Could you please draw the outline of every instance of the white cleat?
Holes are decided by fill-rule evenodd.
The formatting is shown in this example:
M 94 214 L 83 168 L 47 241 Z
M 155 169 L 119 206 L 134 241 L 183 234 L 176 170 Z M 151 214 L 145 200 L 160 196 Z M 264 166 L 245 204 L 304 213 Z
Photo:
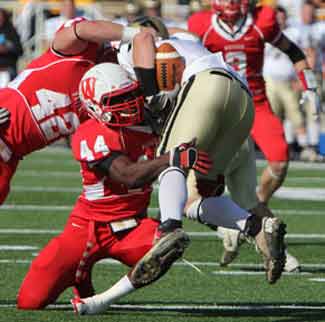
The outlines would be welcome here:
M 243 234 L 239 230 L 235 230 L 221 227 L 218 227 L 218 232 L 220 232 L 223 236 L 223 243 L 224 249 L 220 262 L 220 266 L 226 266 L 229 264 L 237 257 L 239 250 L 240 245 L 245 241 L 245 238 Z
M 109 305 L 106 303 L 104 304 L 96 299 L 96 296 L 91 297 L 82 299 L 78 297 L 73 298 L 71 301 L 72 306 L 74 311 L 76 315 L 90 315 L 99 314 L 104 312 L 108 309 Z
M 286 262 L 284 267 L 284 271 L 287 272 L 299 272 L 300 270 L 300 266 L 299 262 L 296 257 L 295 257 L 286 251 Z

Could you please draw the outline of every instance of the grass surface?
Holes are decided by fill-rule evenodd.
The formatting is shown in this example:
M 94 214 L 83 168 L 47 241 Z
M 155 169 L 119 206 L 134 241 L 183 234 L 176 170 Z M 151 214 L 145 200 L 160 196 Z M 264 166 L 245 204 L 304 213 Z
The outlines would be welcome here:
M 270 286 L 266 283 L 259 256 L 251 245 L 246 244 L 242 246 L 240 255 L 233 265 L 227 268 L 220 268 L 217 264 L 222 252 L 222 244 L 207 227 L 185 220 L 185 227 L 188 232 L 204 232 L 208 235 L 192 238 L 191 245 L 184 256 L 187 261 L 194 262 L 201 271 L 201 274 L 183 262 L 178 262 L 167 275 L 155 284 L 140 290 L 122 299 L 104 315 L 78 318 L 74 315 L 68 302 L 73 293 L 69 289 L 60 297 L 56 307 L 52 306 L 42 311 L 20 311 L 15 309 L 15 299 L 17 291 L 31 261 L 42 247 L 61 230 L 81 188 L 78 164 L 72 160 L 70 150 L 49 149 L 36 153 L 22 161 L 13 182 L 12 192 L 5 205 L 0 211 L 0 262 L 1 268 L 0 291 L 0 321 L 48 321 L 53 322 L 60 321 L 69 322 L 78 319 L 85 321 L 143 322 L 194 321 L 234 321 L 239 322 L 262 321 L 285 321 L 289 322 L 316 321 L 325 321 L 325 201 L 320 201 L 273 199 L 271 205 L 277 215 L 283 218 L 288 226 L 288 235 L 299 234 L 287 238 L 290 252 L 298 258 L 302 266 L 302 274 L 284 274 L 278 284 Z M 286 187 L 325 189 L 325 169 L 297 169 L 293 167 L 289 171 Z M 95 267 L 93 277 L 97 291 L 103 291 L 120 278 L 128 269 L 119 264 L 98 263 Z M 150 207 L 157 207 L 155 194 Z M 316 281 L 317 278 L 323 279 L 323 282 Z

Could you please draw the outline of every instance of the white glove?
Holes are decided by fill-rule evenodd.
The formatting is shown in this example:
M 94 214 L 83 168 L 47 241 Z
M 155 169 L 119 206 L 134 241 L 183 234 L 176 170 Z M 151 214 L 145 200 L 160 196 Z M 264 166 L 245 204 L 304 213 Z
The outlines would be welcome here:
M 308 102 L 309 102 L 310 106 L 311 110 L 312 108 L 312 113 L 315 119 L 315 120 L 319 120 L 321 112 L 322 113 L 324 113 L 321 100 L 316 90 L 308 90 L 310 89 L 303 91 L 302 94 L 300 101 L 301 106 L 302 105 Z
M 10 112 L 5 108 L 0 107 L 0 125 L 1 125 L 9 121 L 10 117 Z

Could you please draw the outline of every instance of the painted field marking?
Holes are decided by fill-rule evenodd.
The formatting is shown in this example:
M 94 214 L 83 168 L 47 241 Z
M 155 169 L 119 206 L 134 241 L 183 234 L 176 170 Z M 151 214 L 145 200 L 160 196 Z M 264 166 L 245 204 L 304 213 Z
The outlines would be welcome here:
M 253 303 L 248 305 L 249 304 L 234 303 L 229 305 L 219 304 L 212 305 L 206 304 L 199 305 L 187 304 L 180 305 L 160 304 L 155 305 L 151 304 L 138 304 L 127 303 L 123 304 L 112 304 L 107 311 L 107 315 L 111 311 L 117 310 L 120 311 L 146 311 L 150 312 L 155 311 L 160 311 L 199 314 L 209 313 L 220 314 L 233 314 L 234 316 L 238 316 L 238 314 L 249 315 L 269 316 L 273 313 L 278 315 L 282 314 L 288 316 L 292 313 L 308 313 L 312 312 L 316 313 L 325 312 L 325 305 L 321 302 L 318 306 L 313 303 L 309 305 L 307 303 L 303 305 L 299 304 L 272 303 L 266 304 Z M 73 315 L 73 310 L 71 304 L 67 303 L 59 303 L 47 306 L 47 309 L 52 310 L 70 309 Z M 16 304 L 5 304 L 1 303 L 0 308 L 16 308 Z
M 19 235 L 30 234 L 38 234 L 42 235 L 47 234 L 53 235 L 54 234 L 58 234 L 62 232 L 62 230 L 50 229 L 23 229 L 25 228 L 17 229 L 9 229 L 11 228 L 6 229 L 2 228 L 4 229 L 0 229 L 0 234 L 15 234 Z M 313 234 L 287 234 L 284 236 L 288 239 L 325 239 L 325 234 L 317 234 L 311 233 Z M 187 232 L 190 237 L 217 237 L 217 236 L 221 237 L 222 235 L 217 232 L 195 232 L 191 231 L 193 232 Z
M 72 209 L 74 205 L 62 205 L 58 206 L 54 205 L 53 206 L 37 205 L 21 204 L 23 205 L 9 204 L 5 204 L 0 206 L 0 211 L 27 211 L 19 215 L 29 214 L 27 213 L 31 211 L 33 212 L 36 211 L 42 212 L 55 211 L 68 211 Z M 310 216 L 314 215 L 321 216 L 325 216 L 325 211 L 321 210 L 307 210 L 285 209 L 275 208 L 271 210 L 276 214 L 283 215 L 306 216 Z M 157 213 L 159 210 L 159 208 L 151 207 L 147 209 L 149 214 Z

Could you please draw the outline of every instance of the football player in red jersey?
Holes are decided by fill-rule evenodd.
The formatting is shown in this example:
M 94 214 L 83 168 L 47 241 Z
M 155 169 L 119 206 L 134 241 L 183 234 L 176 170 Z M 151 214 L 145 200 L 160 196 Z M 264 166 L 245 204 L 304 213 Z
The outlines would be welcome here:
M 294 64 L 305 91 L 303 95 L 314 103 L 315 115 L 321 108 L 320 100 L 316 93 L 316 79 L 306 60 L 302 51 L 282 33 L 277 23 L 274 10 L 267 6 L 256 7 L 256 0 L 212 0 L 212 10 L 195 13 L 188 20 L 189 31 L 193 32 L 200 36 L 204 45 L 212 52 L 222 52 L 225 59 L 233 68 L 246 77 L 253 95 L 255 108 L 255 119 L 251 134 L 254 140 L 264 154 L 269 164 L 262 174 L 258 192 L 258 196 L 261 202 L 267 203 L 273 194 L 282 184 L 286 176 L 288 165 L 288 146 L 285 140 L 283 128 L 279 119 L 273 114 L 266 96 L 264 81 L 262 75 L 262 71 L 264 55 L 264 47 L 266 42 L 270 43 L 286 53 Z
M 175 148 L 171 152 L 154 159 L 157 138 L 148 127 L 140 124 L 143 119 L 144 98 L 138 84 L 118 64 L 104 63 L 91 68 L 83 77 L 80 83 L 81 100 L 91 118 L 79 126 L 72 139 L 72 149 L 75 159 L 80 162 L 83 185 L 83 191 L 78 199 L 62 233 L 50 241 L 33 262 L 21 286 L 17 299 L 17 306 L 21 309 L 41 309 L 53 302 L 68 287 L 75 286 L 79 296 L 72 301 L 77 312 L 81 314 L 97 313 L 106 309 L 102 304 L 102 300 L 95 297 L 95 303 L 89 308 L 79 297 L 87 297 L 93 295 L 94 291 L 90 279 L 91 268 L 99 260 L 108 257 L 112 258 L 133 268 L 120 280 L 109 294 L 105 294 L 105 303 L 112 301 L 140 287 L 145 286 L 161 277 L 182 254 L 190 241 L 181 227 L 167 231 L 156 221 L 147 217 L 146 213 L 152 189 L 151 184 L 161 172 L 171 166 L 181 172 L 193 169 L 207 174 L 211 162 L 206 153 L 196 149 L 193 144 L 183 144 Z
M 9 192 L 11 179 L 16 170 L 18 163 L 25 155 L 42 148 L 63 137 L 69 137 L 87 116 L 82 113 L 78 96 L 78 84 L 83 74 L 96 63 L 104 60 L 111 59 L 109 47 L 105 46 L 109 40 L 130 40 L 143 27 L 127 27 L 107 21 L 88 21 L 83 18 L 76 18 L 65 23 L 57 33 L 51 47 L 43 54 L 31 62 L 6 88 L 0 89 L 0 106 L 6 108 L 0 111 L 0 197 L 0 205 L 4 201 Z M 7 117 L 6 113 L 10 113 L 10 119 L 4 123 Z M 145 29 L 149 31 L 154 33 L 154 29 Z

